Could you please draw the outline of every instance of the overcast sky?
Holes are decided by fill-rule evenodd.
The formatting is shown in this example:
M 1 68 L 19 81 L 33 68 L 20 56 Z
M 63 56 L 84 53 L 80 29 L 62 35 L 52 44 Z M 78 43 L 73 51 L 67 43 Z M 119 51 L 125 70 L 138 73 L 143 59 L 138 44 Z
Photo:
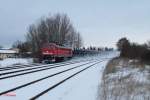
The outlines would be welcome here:
M 0 0 L 0 45 L 2 45 L 6 47 L 10 46 L 14 41 L 18 40 L 22 40 L 26 39 L 24 37 L 30 24 L 35 23 L 43 16 L 48 16 L 51 12 L 51 14 L 60 13 L 66 13 L 70 18 L 75 27 L 81 34 L 84 40 L 84 44 L 87 46 L 93 45 L 96 46 L 110 46 L 115 47 L 115 45 L 118 39 L 125 36 L 129 38 L 132 41 L 140 43 L 143 43 L 150 39 L 150 0 Z

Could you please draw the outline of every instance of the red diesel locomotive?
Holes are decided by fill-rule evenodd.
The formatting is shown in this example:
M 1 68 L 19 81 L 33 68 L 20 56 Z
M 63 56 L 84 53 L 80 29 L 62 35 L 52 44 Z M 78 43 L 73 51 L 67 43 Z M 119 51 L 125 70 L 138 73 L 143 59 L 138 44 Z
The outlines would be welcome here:
M 71 48 L 68 48 L 57 45 L 54 43 L 46 43 L 48 44 L 44 44 L 42 48 L 41 47 L 42 58 L 45 63 L 45 61 L 50 62 L 54 62 L 62 60 L 66 58 L 71 58 L 73 56 L 73 52 Z

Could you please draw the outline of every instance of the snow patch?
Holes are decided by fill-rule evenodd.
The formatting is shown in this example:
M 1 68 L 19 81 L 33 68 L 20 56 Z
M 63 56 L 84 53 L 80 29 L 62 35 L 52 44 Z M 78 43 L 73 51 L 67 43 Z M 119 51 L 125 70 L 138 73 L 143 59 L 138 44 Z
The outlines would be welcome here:
M 142 65 L 142 67 L 139 67 L 139 62 L 135 60 L 129 60 L 123 59 L 119 60 L 113 59 L 117 61 L 118 61 L 118 65 L 110 66 L 115 68 L 115 72 L 111 72 L 106 74 L 105 72 L 103 76 L 103 81 L 100 87 L 101 88 L 100 99 L 101 100 L 149 100 L 150 96 L 149 94 L 150 94 L 149 88 L 150 86 L 150 66 L 148 65 Z M 123 64 L 124 67 L 120 67 L 120 64 Z M 132 62 L 138 62 L 133 64 L 132 63 Z
M 32 63 L 32 58 L 24 59 L 26 58 L 6 58 L 8 59 L 0 60 L 0 67 L 4 67 L 9 66 L 15 64 L 25 64 Z

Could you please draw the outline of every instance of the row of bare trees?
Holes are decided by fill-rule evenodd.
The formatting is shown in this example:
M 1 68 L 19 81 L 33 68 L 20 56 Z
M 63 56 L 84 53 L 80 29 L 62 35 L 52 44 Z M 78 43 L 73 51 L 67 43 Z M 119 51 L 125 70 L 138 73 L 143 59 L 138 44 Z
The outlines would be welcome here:
M 144 44 L 140 44 L 142 45 L 136 43 L 132 43 L 126 38 L 122 38 L 117 42 L 117 46 L 120 51 L 121 51 L 120 55 L 121 57 L 125 57 L 133 59 L 140 59 L 146 61 L 150 61 L 150 42 Z
M 45 17 L 41 18 L 39 22 L 34 24 L 30 25 L 26 36 L 26 41 L 25 43 L 21 43 L 24 49 L 24 46 L 27 46 L 33 54 L 39 54 L 41 46 L 46 43 L 56 43 L 58 45 L 65 46 L 73 48 L 79 48 L 83 45 L 82 40 L 80 33 L 77 31 L 76 30 L 72 24 L 69 18 L 66 14 L 59 14 L 58 12 L 58 14 L 47 16 L 49 17 Z

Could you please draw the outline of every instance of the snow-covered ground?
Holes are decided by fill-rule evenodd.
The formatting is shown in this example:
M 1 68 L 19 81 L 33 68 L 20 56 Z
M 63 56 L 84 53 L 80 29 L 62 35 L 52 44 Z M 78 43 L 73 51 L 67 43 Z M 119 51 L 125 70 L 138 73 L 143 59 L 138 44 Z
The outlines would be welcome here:
M 87 60 L 87 61 L 69 65 L 64 66 L 52 69 L 42 71 L 34 73 L 26 74 L 24 75 L 11 78 L 0 80 L 0 84 L 1 88 L 0 89 L 0 93 L 13 88 L 30 82 L 44 77 L 61 71 L 90 62 L 92 62 L 91 63 L 75 69 L 71 70 L 55 76 L 38 82 L 25 87 L 19 89 L 11 92 L 17 96 L 8 96 L 4 95 L 0 96 L 0 100 L 28 100 L 38 94 L 47 89 L 53 85 L 81 70 L 85 68 L 90 65 L 94 64 L 96 62 L 90 61 L 87 59 L 94 59 L 103 60 L 103 58 L 111 58 L 117 56 L 118 56 L 118 52 L 106 52 L 99 55 L 90 57 L 91 56 L 85 57 L 75 58 L 69 61 L 74 61 L 79 60 L 79 61 L 83 60 Z M 37 99 L 42 100 L 97 100 L 98 91 L 98 87 L 101 81 L 102 74 L 105 67 L 105 66 L 109 60 L 110 59 L 105 59 L 105 61 L 98 63 L 100 64 L 95 65 L 92 67 L 79 74 L 68 80 L 62 84 L 58 86 L 52 90 L 46 93 L 39 98 Z M 10 75 L 14 75 L 17 73 L 11 73 L 13 74 L 8 74 Z M 16 69 L 14 70 L 18 70 L 20 69 Z M 2 76 L 0 76 L 0 77 L 4 77 Z M 53 65 L 48 65 L 51 66 Z M 29 71 L 24 71 L 27 72 Z M 22 72 L 17 72 L 20 73 Z M 8 75 L 3 75 L 6 76 Z
M 15 64 L 25 64 L 32 63 L 32 59 L 30 57 L 30 59 L 16 58 L 6 58 L 8 59 L 0 60 L 0 68 L 3 67 L 9 66 Z
M 103 76 L 103 81 L 100 88 L 101 88 L 101 97 L 100 95 L 101 99 L 99 100 L 150 100 L 150 65 L 147 65 L 143 63 L 142 62 L 141 64 L 139 60 L 132 60 L 125 58 L 127 59 L 121 58 L 116 58 L 109 62 L 108 66 L 107 67 Z

